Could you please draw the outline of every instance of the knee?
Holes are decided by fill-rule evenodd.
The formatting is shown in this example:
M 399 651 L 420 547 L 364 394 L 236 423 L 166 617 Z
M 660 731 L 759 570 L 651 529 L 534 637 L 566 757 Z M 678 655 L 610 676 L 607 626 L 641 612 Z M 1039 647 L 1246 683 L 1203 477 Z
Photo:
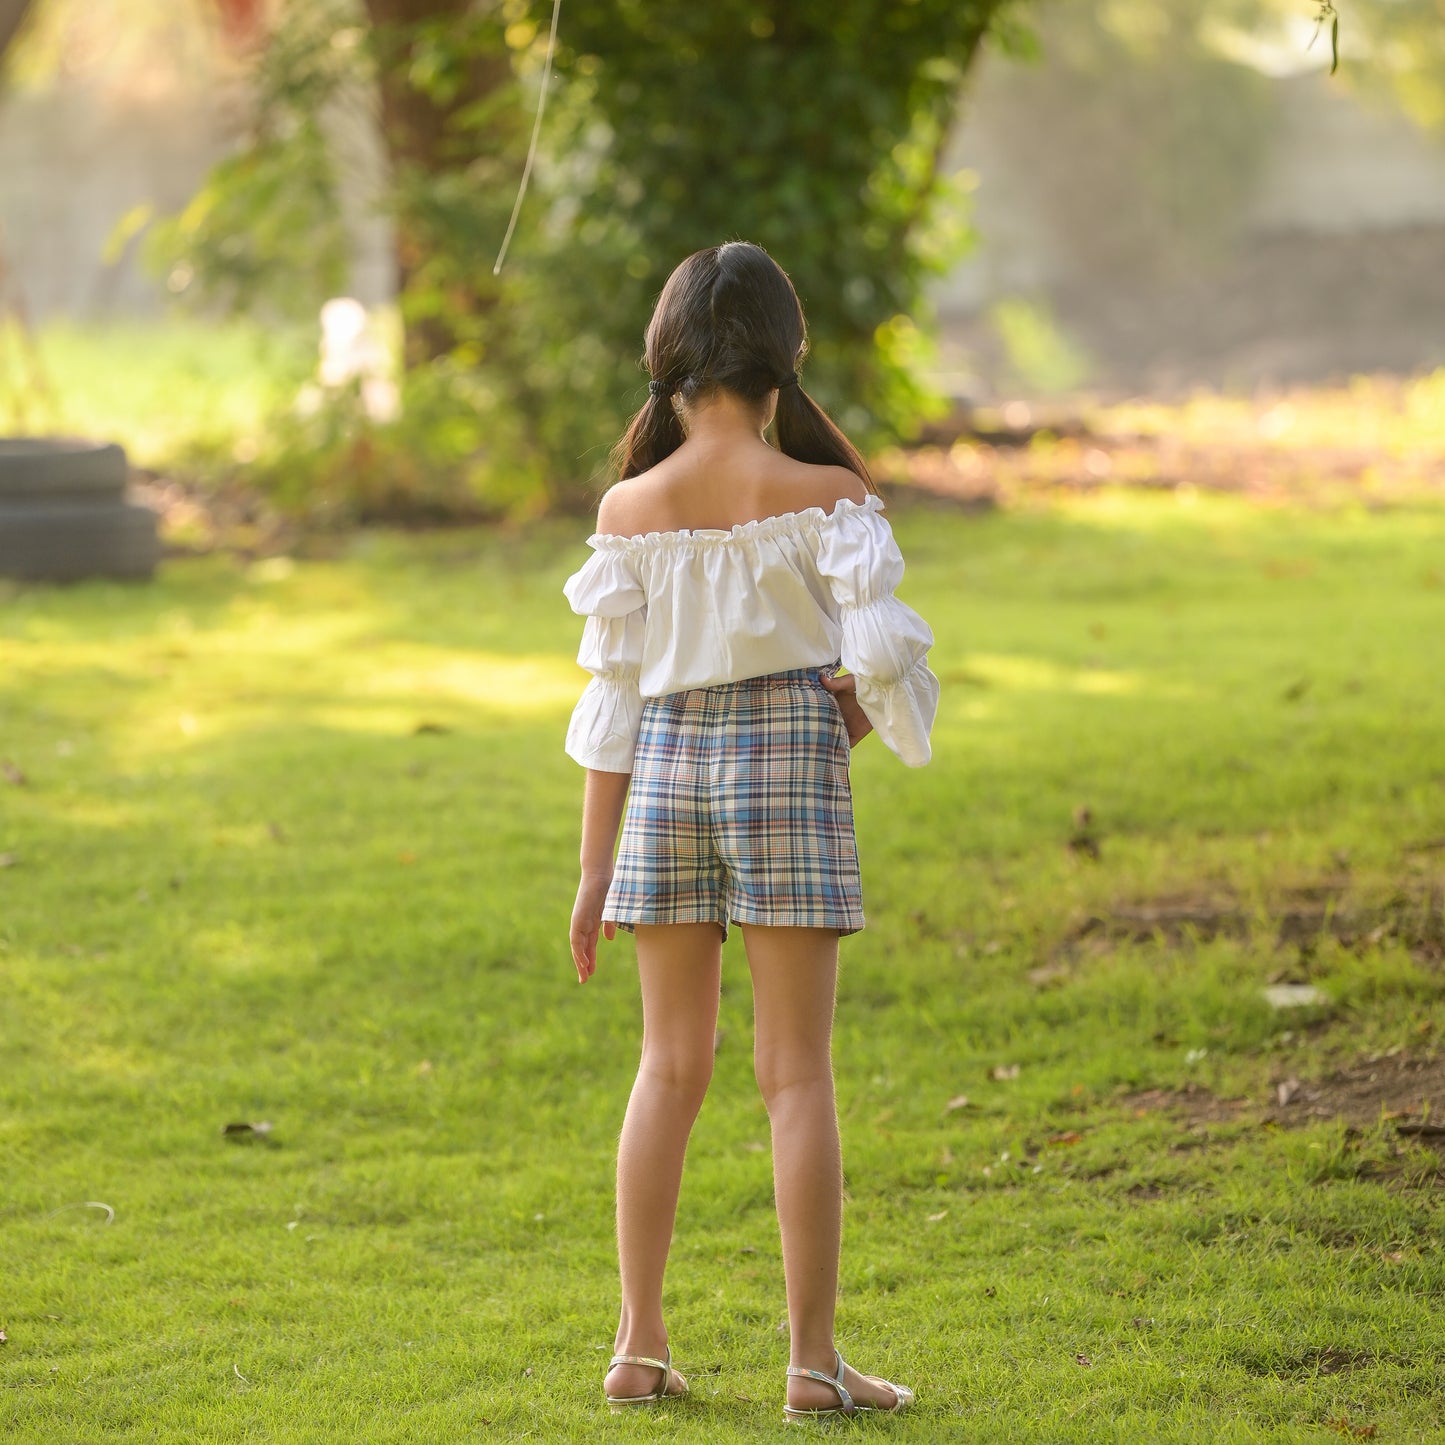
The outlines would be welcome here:
M 696 1111 L 701 1106 L 711 1081 L 713 1066 L 712 1052 L 696 1054 L 657 1050 L 644 1051 L 641 1071 L 653 1085 L 673 1096 L 682 1106 Z
M 755 1050 L 754 1069 L 760 1093 L 769 1111 L 790 1092 L 798 1089 L 825 1090 L 831 1098 L 833 1083 L 830 1053 L 826 1050 L 784 1050 L 760 1047 Z

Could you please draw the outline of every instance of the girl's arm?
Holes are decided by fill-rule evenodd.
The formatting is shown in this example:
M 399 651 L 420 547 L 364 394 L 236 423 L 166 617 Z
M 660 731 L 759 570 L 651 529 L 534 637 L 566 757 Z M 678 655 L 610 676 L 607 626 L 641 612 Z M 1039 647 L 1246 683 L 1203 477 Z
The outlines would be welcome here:
M 580 858 L 581 878 L 571 921 L 570 943 L 580 982 L 585 982 L 595 971 L 599 934 L 609 940 L 615 937 L 616 924 L 600 920 L 612 876 L 618 834 L 630 782 L 630 774 L 587 769 Z

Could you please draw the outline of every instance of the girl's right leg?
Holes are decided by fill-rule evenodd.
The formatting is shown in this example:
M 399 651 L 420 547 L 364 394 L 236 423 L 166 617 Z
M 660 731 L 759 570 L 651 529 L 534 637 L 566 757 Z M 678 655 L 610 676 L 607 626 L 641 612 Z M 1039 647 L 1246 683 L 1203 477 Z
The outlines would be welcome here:
M 840 1251 L 843 1180 L 831 1056 L 831 1035 L 836 989 L 839 935 L 837 930 L 741 924 L 755 993 L 755 1072 L 771 1121 L 776 1203 L 781 1233 L 788 1306 L 792 1364 L 834 1375 L 834 1324 Z M 799 1409 L 830 1408 L 840 1403 L 837 1392 L 820 1382 L 789 1376 L 788 1404 Z M 859 1404 L 891 1409 L 897 1397 L 890 1388 L 848 1369 L 843 1384 Z
M 662 1358 L 669 1342 L 662 1313 L 662 1291 L 688 1137 L 710 1082 L 714 1058 L 721 971 L 721 930 L 714 924 L 635 925 L 644 1021 L 642 1054 L 619 1142 L 617 1173 L 617 1225 L 622 1301 L 615 1353 Z M 634 1365 L 618 1365 L 607 1374 L 605 1388 L 613 1396 L 643 1395 L 658 1390 L 660 1370 Z M 681 1388 L 676 1377 L 664 1386 L 670 1394 Z

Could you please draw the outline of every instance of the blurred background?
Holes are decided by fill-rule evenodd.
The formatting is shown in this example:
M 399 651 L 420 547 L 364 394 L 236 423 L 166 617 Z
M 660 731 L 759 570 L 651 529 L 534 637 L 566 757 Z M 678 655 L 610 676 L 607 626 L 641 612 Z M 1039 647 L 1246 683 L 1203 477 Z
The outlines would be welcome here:
M 0 430 L 92 433 L 125 443 L 176 541 L 205 541 L 231 509 L 325 525 L 375 518 L 503 517 L 590 507 L 613 439 L 641 397 L 640 334 L 661 279 L 688 250 L 736 235 L 766 244 L 795 277 L 814 329 L 806 383 L 868 447 L 884 475 L 973 496 L 1036 467 L 947 449 L 1099 433 L 1096 459 L 1064 458 L 1081 482 L 1129 472 L 1107 434 L 1140 435 L 1138 404 L 1218 398 L 1201 433 L 1344 447 L 1360 439 L 1308 426 L 1335 406 L 1278 402 L 1290 388 L 1359 388 L 1437 435 L 1445 360 L 1445 9 L 1440 0 L 1353 0 L 1340 11 L 1335 74 L 1328 7 L 1306 0 L 1119 0 L 1087 7 L 1044 3 L 718 3 L 701 13 L 633 0 L 564 3 L 536 174 L 502 276 L 491 273 L 519 181 L 543 74 L 551 6 L 516 0 L 6 0 L 0 126 Z M 1121 427 L 1098 409 L 1133 403 Z

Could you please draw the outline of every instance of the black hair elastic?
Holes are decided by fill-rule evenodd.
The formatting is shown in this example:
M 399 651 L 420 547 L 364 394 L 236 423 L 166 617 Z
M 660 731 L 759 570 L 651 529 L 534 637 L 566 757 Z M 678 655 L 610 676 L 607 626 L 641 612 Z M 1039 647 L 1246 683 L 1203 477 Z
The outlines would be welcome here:
M 798 386 L 800 383 L 799 373 L 795 370 L 786 377 L 776 383 L 776 387 L 780 390 L 790 386 Z
M 675 383 L 653 378 L 649 383 L 649 393 L 655 397 L 668 397 L 672 395 L 675 389 Z

